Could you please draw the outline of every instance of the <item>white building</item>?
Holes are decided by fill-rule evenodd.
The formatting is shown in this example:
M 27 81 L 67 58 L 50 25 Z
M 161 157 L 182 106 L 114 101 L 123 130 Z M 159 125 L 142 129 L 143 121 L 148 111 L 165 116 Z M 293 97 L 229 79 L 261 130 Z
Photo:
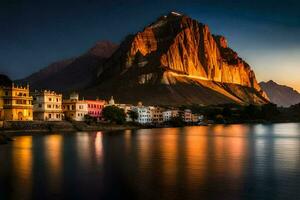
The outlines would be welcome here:
M 58 94 L 53 91 L 43 90 L 45 91 L 35 91 L 33 94 L 33 118 L 34 120 L 55 121 L 60 121 L 63 119 L 62 102 L 62 94 Z
M 179 116 L 179 110 L 167 110 L 162 112 L 163 117 L 163 121 L 166 122 L 167 122 L 173 119 L 174 118 Z
M 140 106 L 138 106 L 133 108 L 133 111 L 137 112 L 138 116 L 137 122 L 143 124 L 151 123 L 152 121 L 150 107 Z
M 73 93 L 70 95 L 70 99 L 64 100 L 63 101 L 63 111 L 65 115 L 66 118 L 69 119 L 76 121 L 84 121 L 85 119 L 85 115 L 88 115 L 88 104 L 87 102 L 83 100 L 79 100 L 79 96 L 77 93 Z
M 142 124 L 157 123 L 162 123 L 163 121 L 163 117 L 162 110 L 160 107 L 148 106 L 142 106 L 142 105 L 140 102 L 139 105 L 132 108 L 133 111 L 137 112 L 138 116 L 137 122 Z

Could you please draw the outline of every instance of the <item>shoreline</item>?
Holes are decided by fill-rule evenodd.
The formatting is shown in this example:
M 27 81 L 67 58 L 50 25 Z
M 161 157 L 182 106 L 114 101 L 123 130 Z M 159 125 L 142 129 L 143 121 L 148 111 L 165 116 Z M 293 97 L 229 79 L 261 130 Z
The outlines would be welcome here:
M 135 129 L 146 128 L 142 126 L 127 124 L 121 125 L 113 124 L 109 124 L 105 123 L 101 124 L 89 125 L 84 122 L 71 122 L 65 121 L 55 122 L 33 121 L 28 122 L 4 122 L 4 128 L 0 128 L 0 135 L 5 135 L 9 136 L 18 135 L 39 134 L 43 134 L 59 132 L 67 133 L 70 132 L 80 132 L 105 131 L 131 130 Z
M 33 121 L 29 122 L 7 122 L 6 127 L 0 129 L 0 136 L 28 135 L 33 134 L 45 134 L 59 132 L 63 133 L 80 132 L 110 131 L 132 130 L 141 129 L 166 128 L 176 128 L 192 126 L 202 126 L 204 125 L 187 124 L 183 126 L 161 125 L 152 125 L 130 124 L 125 124 L 121 125 L 105 123 L 90 125 L 84 122 L 70 122 L 66 121 L 56 122 Z M 298 123 L 300 122 L 284 121 L 262 121 L 256 120 L 254 121 L 244 121 L 236 122 L 238 121 L 223 123 L 216 123 L 210 124 L 207 126 L 216 125 L 224 125 L 245 124 L 262 124 L 269 125 L 267 124 L 290 123 Z

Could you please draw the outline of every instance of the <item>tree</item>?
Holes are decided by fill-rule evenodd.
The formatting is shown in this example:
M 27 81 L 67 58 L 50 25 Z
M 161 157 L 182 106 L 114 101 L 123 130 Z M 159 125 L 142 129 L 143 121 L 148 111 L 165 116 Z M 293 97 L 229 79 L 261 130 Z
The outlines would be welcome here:
M 243 118 L 248 120 L 251 119 L 251 120 L 256 119 L 260 119 L 262 118 L 261 113 L 260 107 L 252 104 L 249 105 L 244 107 L 243 111 L 242 112 L 242 116 Z
M 184 126 L 185 123 L 181 116 L 176 116 L 178 117 L 172 117 L 170 121 L 168 123 L 172 126 L 176 127 L 180 127 Z
M 138 118 L 138 113 L 136 111 L 130 110 L 129 110 L 127 114 L 128 114 L 132 121 L 135 122 L 135 120 L 139 119 Z
M 228 118 L 232 117 L 232 112 L 229 106 L 225 106 L 222 111 L 222 115 L 226 118 Z
M 105 119 L 111 122 L 113 122 L 119 124 L 124 124 L 126 120 L 126 115 L 123 109 L 119 108 L 115 106 L 108 106 L 103 109 L 102 114 Z
M 270 104 L 264 104 L 262 107 L 262 114 L 264 118 L 265 119 L 269 120 L 276 119 L 280 113 L 278 109 L 276 104 L 268 103 Z

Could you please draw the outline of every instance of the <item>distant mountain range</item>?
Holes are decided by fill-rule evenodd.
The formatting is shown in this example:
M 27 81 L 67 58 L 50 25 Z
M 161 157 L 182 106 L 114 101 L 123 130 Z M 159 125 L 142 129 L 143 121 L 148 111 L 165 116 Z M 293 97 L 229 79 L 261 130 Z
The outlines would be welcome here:
M 278 84 L 275 82 L 271 80 L 267 82 L 260 82 L 259 84 L 264 91 L 265 91 L 269 98 L 271 102 L 276 104 L 279 106 L 288 107 L 292 105 L 300 103 L 300 93 L 295 90 L 291 87 L 283 85 Z
M 23 84 L 29 83 L 32 88 L 37 89 L 48 89 L 55 90 L 61 92 L 77 91 L 84 88 L 93 82 L 96 76 L 98 68 L 107 58 L 111 56 L 114 51 L 118 48 L 118 45 L 108 41 L 101 41 L 96 44 L 84 54 L 78 57 L 64 60 L 53 63 L 39 71 L 23 79 L 16 81 Z
M 174 12 L 162 16 L 139 32 L 134 35 L 130 35 L 118 46 L 109 42 L 100 43 L 80 57 L 55 63 L 40 71 L 20 81 L 24 83 L 29 82 L 34 89 L 46 88 L 64 92 L 68 92 L 72 90 L 77 90 L 87 97 L 93 98 L 97 97 L 106 98 L 113 96 L 120 102 L 129 103 L 136 103 L 141 100 L 145 104 L 169 105 L 200 104 L 206 105 L 213 104 L 233 103 L 246 104 L 250 103 L 261 104 L 269 102 L 268 98 L 257 82 L 254 73 L 249 65 L 234 51 L 228 47 L 225 37 L 211 34 L 208 26 L 201 23 L 187 16 Z

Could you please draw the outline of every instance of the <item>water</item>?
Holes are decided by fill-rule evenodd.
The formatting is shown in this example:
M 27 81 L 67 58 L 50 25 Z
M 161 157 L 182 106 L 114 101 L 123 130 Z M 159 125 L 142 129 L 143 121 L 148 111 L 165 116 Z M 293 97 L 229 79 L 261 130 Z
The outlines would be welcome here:
M 300 199 L 300 124 L 277 124 L 273 125 L 240 125 L 199 127 L 148 129 L 133 131 L 129 130 L 116 132 L 86 132 L 24 136 L 17 136 L 13 142 L 8 145 L 0 146 L 0 199 L 102 199 L 265 199 Z

